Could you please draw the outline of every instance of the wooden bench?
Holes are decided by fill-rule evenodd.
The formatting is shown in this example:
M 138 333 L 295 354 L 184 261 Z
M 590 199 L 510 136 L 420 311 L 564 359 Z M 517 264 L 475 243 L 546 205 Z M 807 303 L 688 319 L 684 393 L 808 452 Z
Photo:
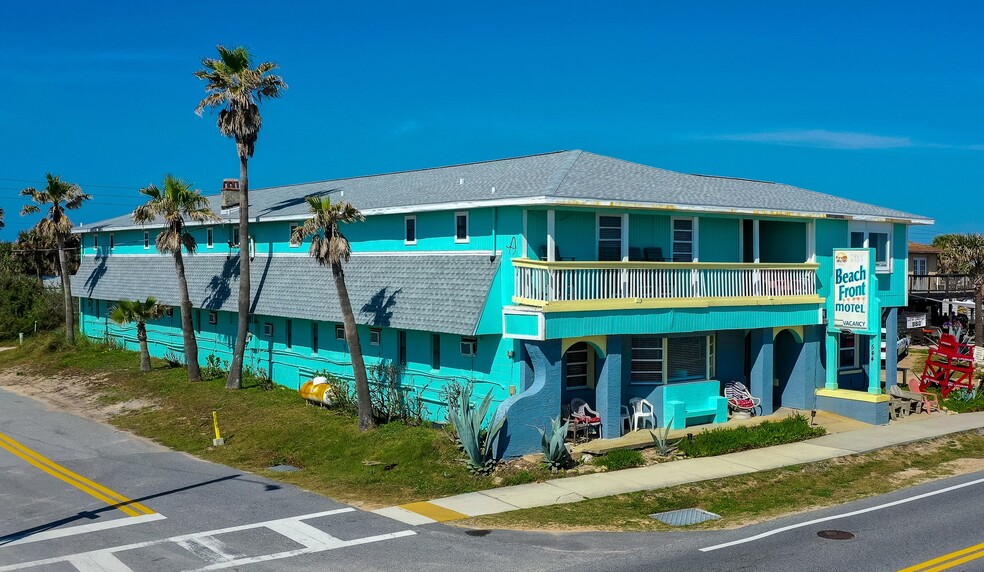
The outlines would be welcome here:
M 671 383 L 665 386 L 663 394 L 663 424 L 670 424 L 671 429 L 685 429 L 688 425 L 688 420 L 698 418 L 711 418 L 711 423 L 723 423 L 727 420 L 728 410 L 727 399 L 720 395 L 720 384 L 717 380 L 683 383 Z

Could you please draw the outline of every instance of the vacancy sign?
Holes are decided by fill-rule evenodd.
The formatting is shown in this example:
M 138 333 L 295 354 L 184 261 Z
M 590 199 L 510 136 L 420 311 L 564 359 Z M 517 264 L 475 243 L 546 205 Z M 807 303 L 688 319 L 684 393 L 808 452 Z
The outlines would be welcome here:
M 877 327 L 872 318 L 872 305 L 875 301 L 875 295 L 873 291 L 873 258 L 871 249 L 844 249 L 834 251 L 833 302 L 833 327 L 837 330 L 858 333 L 870 333 Z

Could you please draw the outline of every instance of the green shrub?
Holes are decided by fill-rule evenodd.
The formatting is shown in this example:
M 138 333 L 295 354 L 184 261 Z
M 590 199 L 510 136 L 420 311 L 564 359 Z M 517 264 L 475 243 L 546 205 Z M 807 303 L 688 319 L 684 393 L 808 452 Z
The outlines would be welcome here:
M 960 413 L 984 411 L 984 392 L 976 387 L 971 391 L 961 388 L 956 389 L 951 392 L 946 399 L 940 399 L 940 405 L 945 408 L 956 413 Z
M 721 428 L 695 434 L 692 439 L 684 439 L 679 444 L 679 451 L 690 457 L 706 457 L 800 441 L 824 435 L 827 431 L 821 427 L 811 427 L 806 417 L 798 414 L 778 421 L 767 421 L 755 426 L 745 426 L 730 428 Z
M 609 470 L 617 470 L 641 466 L 644 462 L 643 456 L 639 451 L 630 449 L 620 449 L 611 451 L 605 455 L 594 460 L 593 464 L 605 467 Z
M 514 473 L 503 476 L 501 486 L 511 486 L 532 483 L 537 481 L 538 479 L 537 475 L 527 470 L 521 470 Z

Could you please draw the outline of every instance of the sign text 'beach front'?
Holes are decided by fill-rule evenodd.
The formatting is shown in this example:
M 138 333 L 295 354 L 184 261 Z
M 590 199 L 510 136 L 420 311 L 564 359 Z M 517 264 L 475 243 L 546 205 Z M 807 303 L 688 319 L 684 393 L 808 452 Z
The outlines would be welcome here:
M 866 333 L 873 329 L 871 318 L 872 310 L 871 305 L 874 300 L 872 291 L 873 284 L 872 275 L 873 271 L 871 251 L 867 249 L 834 250 L 834 277 L 833 284 L 834 328 L 840 330 L 849 330 L 856 333 Z

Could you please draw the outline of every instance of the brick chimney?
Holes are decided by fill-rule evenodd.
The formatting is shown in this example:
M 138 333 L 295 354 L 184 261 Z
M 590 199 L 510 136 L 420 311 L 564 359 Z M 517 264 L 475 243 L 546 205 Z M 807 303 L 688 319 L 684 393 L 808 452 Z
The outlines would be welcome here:
M 228 179 L 223 179 L 221 195 L 221 208 L 226 209 L 234 207 L 239 205 L 240 201 L 239 183 L 238 179 L 226 178 Z

